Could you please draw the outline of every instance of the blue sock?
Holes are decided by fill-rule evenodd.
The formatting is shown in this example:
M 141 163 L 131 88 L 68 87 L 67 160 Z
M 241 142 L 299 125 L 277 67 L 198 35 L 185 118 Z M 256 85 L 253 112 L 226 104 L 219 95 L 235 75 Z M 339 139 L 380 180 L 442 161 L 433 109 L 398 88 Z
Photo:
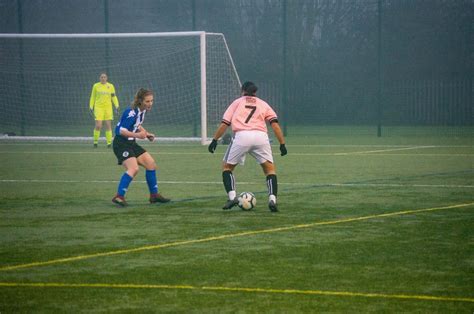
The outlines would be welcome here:
M 146 170 L 146 179 L 150 194 L 157 194 L 158 192 L 158 188 L 156 174 L 156 170 Z
M 119 182 L 117 194 L 121 196 L 124 196 L 127 191 L 130 184 L 133 179 L 133 177 L 132 177 L 125 172 L 121 178 L 120 182 Z

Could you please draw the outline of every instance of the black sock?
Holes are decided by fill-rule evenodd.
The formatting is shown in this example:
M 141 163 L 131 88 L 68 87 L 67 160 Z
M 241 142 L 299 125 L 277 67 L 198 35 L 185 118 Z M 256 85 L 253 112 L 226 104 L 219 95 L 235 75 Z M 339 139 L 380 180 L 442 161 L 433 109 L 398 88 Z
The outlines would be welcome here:
M 274 174 L 272 174 L 267 176 L 267 183 L 268 191 L 269 195 L 273 195 L 277 196 L 278 190 L 277 176 Z
M 232 172 L 228 170 L 222 172 L 223 181 L 226 192 L 228 193 L 235 190 L 235 179 Z

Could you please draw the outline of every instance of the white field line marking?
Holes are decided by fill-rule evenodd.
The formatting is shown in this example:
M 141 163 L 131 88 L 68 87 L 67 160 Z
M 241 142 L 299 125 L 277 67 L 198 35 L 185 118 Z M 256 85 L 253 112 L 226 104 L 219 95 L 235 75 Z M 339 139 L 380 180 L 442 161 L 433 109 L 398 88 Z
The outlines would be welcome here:
M 33 151 L 13 152 L 10 151 L 6 152 L 0 152 L 0 154 L 106 154 L 112 156 L 113 156 L 113 152 L 98 152 L 92 151 L 88 152 L 84 151 L 47 151 L 49 152 L 43 151 L 44 152 L 38 151 Z M 147 152 L 152 153 L 150 154 L 167 155 L 211 155 L 207 152 L 208 153 L 202 152 L 159 152 L 147 150 Z
M 353 147 L 381 147 L 379 148 L 388 147 L 386 148 L 395 147 L 410 147 L 427 146 L 431 146 L 437 148 L 471 148 L 474 146 L 470 145 L 422 145 L 424 144 L 411 145 L 385 144 L 387 145 L 381 144 L 380 145 L 374 144 L 366 144 L 368 145 L 362 144 L 289 144 L 285 146 L 298 147 Z
M 319 187 L 403 187 L 442 188 L 474 188 L 474 185 L 459 185 L 437 184 L 393 184 L 389 183 L 385 184 L 383 183 L 379 184 L 375 183 L 302 183 L 280 182 L 279 185 L 288 186 L 300 186 L 304 187 L 308 186 Z M 118 183 L 118 180 L 44 180 L 36 179 L 32 180 L 12 179 L 0 179 L 0 183 L 88 183 L 96 183 L 100 184 L 107 183 Z M 223 182 L 213 181 L 165 181 L 160 180 L 159 184 L 172 184 L 195 185 L 221 185 Z M 248 185 L 262 185 L 262 182 L 251 182 L 239 181 L 239 184 Z M 135 180 L 132 182 L 145 184 L 147 181 Z
M 416 148 L 405 148 L 401 149 L 380 150 L 370 151 L 347 152 L 333 153 L 291 153 L 290 157 L 293 156 L 351 156 L 355 155 L 362 156 L 437 156 L 444 157 L 448 156 L 455 157 L 469 157 L 474 156 L 474 154 L 462 153 L 423 153 L 405 154 L 401 153 L 387 154 L 381 153 L 383 152 L 407 150 L 411 150 Z M 52 154 L 56 155 L 61 154 L 93 155 L 97 154 L 114 156 L 109 152 L 93 152 L 77 151 L 73 152 L 59 151 L 40 152 L 36 151 L 24 151 L 20 152 L 4 151 L 0 151 L 0 154 L 14 155 L 23 154 Z M 203 155 L 210 156 L 209 152 L 164 152 L 148 150 L 149 153 L 155 155 L 164 155 L 183 156 L 185 157 L 189 155 Z M 279 153 L 275 152 L 272 154 L 279 157 Z
M 391 144 L 292 144 L 290 143 L 285 146 L 292 147 L 357 147 L 381 147 L 379 148 L 388 147 L 409 147 L 428 146 L 421 144 L 413 145 Z M 87 143 L 61 142 L 60 141 L 56 142 L 28 143 L 16 142 L 15 143 L 9 142 L 2 142 L 0 136 L 0 146 L 5 146 L 9 145 L 14 146 L 42 146 L 40 147 L 49 146 L 83 146 L 87 148 L 91 148 L 91 144 Z M 162 147 L 206 147 L 199 144 L 173 144 L 147 143 L 146 146 L 155 145 Z M 428 145 L 438 148 L 472 148 L 472 145 Z M 279 146 L 276 144 L 272 144 L 272 146 Z
M 454 154 L 446 153 L 411 153 L 413 154 L 396 153 L 388 154 L 390 153 L 358 152 L 351 153 L 291 153 L 291 156 L 352 156 L 383 156 L 407 156 L 411 157 L 426 156 L 450 157 L 470 157 L 474 156 L 474 154 L 470 154 L 452 153 Z M 274 153 L 275 156 L 278 156 L 280 154 Z
M 43 288 L 90 288 L 95 289 L 99 288 L 118 289 L 158 289 L 163 290 L 167 289 L 178 290 L 199 290 L 219 292 L 233 292 L 256 293 L 279 294 L 290 294 L 313 295 L 325 296 L 346 297 L 364 297 L 369 298 L 417 300 L 430 301 L 459 302 L 474 302 L 474 297 L 460 297 L 428 295 L 398 294 L 338 291 L 316 290 L 282 289 L 269 288 L 247 287 L 206 286 L 178 285 L 152 284 L 137 284 L 125 283 L 121 284 L 115 283 L 67 283 L 41 282 L 28 283 L 6 282 L 0 282 L 0 287 L 24 287 L 40 289 Z
M 379 153 L 395 151 L 409 150 L 413 150 L 430 148 L 434 148 L 434 146 L 413 146 L 415 147 L 410 147 L 394 148 L 378 150 L 364 151 L 351 152 L 339 153 L 335 153 L 335 155 L 345 155 L 360 154 Z

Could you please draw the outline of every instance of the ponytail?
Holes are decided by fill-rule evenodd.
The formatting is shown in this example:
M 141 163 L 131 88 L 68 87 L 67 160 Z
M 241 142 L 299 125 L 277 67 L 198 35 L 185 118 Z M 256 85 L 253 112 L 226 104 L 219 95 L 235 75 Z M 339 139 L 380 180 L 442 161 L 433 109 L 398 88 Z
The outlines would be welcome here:
M 131 106 L 133 110 L 140 106 L 143 102 L 146 96 L 151 95 L 153 95 L 153 93 L 151 90 L 143 89 L 145 88 L 140 88 L 136 93 L 133 101 Z

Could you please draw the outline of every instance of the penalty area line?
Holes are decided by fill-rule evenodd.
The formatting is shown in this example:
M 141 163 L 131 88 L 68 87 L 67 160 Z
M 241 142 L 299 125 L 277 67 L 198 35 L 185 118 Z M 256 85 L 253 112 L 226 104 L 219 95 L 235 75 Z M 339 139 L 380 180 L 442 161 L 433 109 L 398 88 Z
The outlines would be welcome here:
M 81 255 L 44 261 L 5 266 L 0 266 L 0 271 L 7 271 L 30 268 L 49 265 L 59 264 L 108 256 L 112 256 L 147 251 L 156 250 L 170 247 L 174 247 L 192 244 L 203 243 L 240 237 L 272 233 L 295 230 L 319 226 L 330 225 L 375 219 L 428 212 L 473 206 L 474 203 L 465 203 L 446 206 L 411 210 L 407 210 L 381 214 L 377 214 L 358 217 L 340 219 L 328 221 L 324 221 L 273 228 L 259 230 L 247 231 L 230 234 L 226 234 L 204 238 L 179 241 L 166 243 L 112 251 Z
M 146 284 L 118 284 L 96 283 L 28 283 L 0 282 L 0 287 L 8 287 L 47 288 L 92 288 L 127 289 L 154 289 L 191 290 L 195 290 L 219 292 L 233 292 L 254 293 L 277 294 L 290 294 L 311 295 L 341 297 L 358 297 L 388 299 L 398 299 L 428 301 L 457 302 L 467 302 L 474 303 L 474 298 L 470 297 L 455 297 L 445 296 L 423 295 L 390 294 L 384 293 L 369 293 L 359 292 L 337 291 L 315 290 L 284 289 L 264 288 L 235 287 L 215 286 L 170 285 Z
M 335 155 L 343 155 L 362 154 L 368 154 L 386 152 L 398 151 L 407 150 L 413 150 L 431 148 L 435 148 L 435 146 L 410 146 L 412 147 L 393 148 L 389 149 L 375 150 L 365 151 L 349 152 L 339 153 L 335 153 Z
M 287 182 L 283 182 L 279 185 L 286 186 L 317 187 L 396 187 L 405 188 L 410 187 L 417 188 L 415 187 L 426 188 L 474 188 L 474 185 L 461 185 L 439 184 L 408 184 L 386 183 L 307 183 Z M 98 184 L 111 183 L 117 184 L 120 181 L 114 180 L 76 180 L 32 179 L 0 179 L 0 183 L 74 183 L 83 184 L 96 183 Z M 222 185 L 222 181 L 170 181 L 164 180 L 159 182 L 163 184 L 204 185 Z M 263 183 L 259 182 L 239 181 L 239 184 L 244 185 L 260 185 Z M 147 181 L 139 180 L 134 180 L 135 183 L 145 184 Z

